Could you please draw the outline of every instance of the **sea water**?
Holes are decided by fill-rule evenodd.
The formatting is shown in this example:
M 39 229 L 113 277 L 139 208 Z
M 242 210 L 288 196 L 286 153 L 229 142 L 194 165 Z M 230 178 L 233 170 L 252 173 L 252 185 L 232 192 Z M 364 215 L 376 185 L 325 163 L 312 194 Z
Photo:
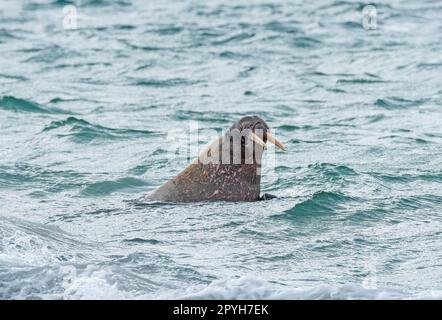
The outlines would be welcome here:
M 426 1 L 376 1 L 369 11 L 361 1 L 172 1 L 25 0 L 0 2 L 0 299 L 220 299 L 364 299 L 385 298 L 389 299 L 442 298 L 442 19 L 442 3 Z M 202 146 L 244 115 L 258 115 L 264 119 L 287 148 L 286 153 L 269 149 L 262 175 L 262 191 L 274 194 L 278 199 L 248 203 L 213 202 L 186 204 L 144 203 L 138 199 L 181 171 L 191 159 L 191 152 L 186 147 L 189 129 L 196 124 Z

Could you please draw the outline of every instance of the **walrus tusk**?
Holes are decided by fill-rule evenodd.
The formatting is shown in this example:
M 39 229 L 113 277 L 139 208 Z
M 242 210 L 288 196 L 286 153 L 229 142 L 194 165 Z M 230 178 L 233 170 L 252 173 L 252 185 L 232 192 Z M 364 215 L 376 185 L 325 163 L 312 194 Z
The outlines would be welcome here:
M 267 140 L 274 144 L 281 149 L 281 150 L 286 151 L 285 146 L 274 137 L 273 136 L 268 130 L 266 133 Z
M 252 140 L 262 147 L 264 149 L 268 148 L 267 147 L 265 142 L 259 137 L 254 133 L 252 131 L 251 136 L 251 140 Z

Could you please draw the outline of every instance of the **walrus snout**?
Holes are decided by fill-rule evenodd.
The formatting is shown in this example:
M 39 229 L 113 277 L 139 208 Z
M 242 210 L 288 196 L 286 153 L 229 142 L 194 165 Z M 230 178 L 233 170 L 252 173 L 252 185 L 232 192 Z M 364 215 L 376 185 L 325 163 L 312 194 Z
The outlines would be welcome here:
M 270 129 L 266 122 L 258 116 L 245 116 L 237 122 L 230 128 L 230 132 L 233 130 L 238 130 L 242 132 L 248 131 L 250 139 L 259 145 L 264 149 L 268 148 L 266 144 L 268 141 L 274 144 L 279 148 L 285 151 L 285 146 L 280 142 L 271 134 Z

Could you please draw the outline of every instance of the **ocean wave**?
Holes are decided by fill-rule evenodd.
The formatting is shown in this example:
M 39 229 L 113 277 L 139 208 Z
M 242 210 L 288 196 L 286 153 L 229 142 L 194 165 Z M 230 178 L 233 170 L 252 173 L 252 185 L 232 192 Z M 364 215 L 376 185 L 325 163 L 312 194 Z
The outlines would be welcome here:
M 81 296 L 83 299 L 94 298 L 119 297 L 122 293 L 117 290 L 112 290 L 113 286 L 109 281 L 103 278 L 104 271 L 109 275 L 109 271 L 102 267 L 97 267 L 91 262 L 101 254 L 95 246 L 80 240 L 78 236 L 74 237 L 55 226 L 50 226 L 28 221 L 10 216 L 1 216 L 0 224 L 0 299 L 67 299 Z M 92 290 L 91 284 L 101 284 L 94 287 L 97 291 Z M 86 260 L 89 264 L 83 265 Z
M 176 46 L 178 45 L 172 46 L 158 46 L 146 45 L 135 43 L 130 42 L 132 41 L 124 40 L 117 40 L 122 43 L 126 46 L 131 49 L 144 51 L 147 52 L 165 51 L 169 51 L 174 52 L 180 49 L 187 49 L 192 47 L 196 45 L 188 45 Z
M 290 140 L 290 143 L 295 144 L 299 144 L 303 143 L 310 144 L 318 144 L 326 142 L 328 140 L 305 140 L 294 138 Z
M 318 47 L 318 46 L 323 42 L 318 39 L 312 37 L 306 36 L 301 36 L 294 38 L 294 39 L 292 43 L 293 46 L 299 48 L 305 48 L 310 49 Z
M 336 84 L 373 84 L 383 83 L 387 82 L 382 80 L 376 79 L 371 79 L 358 78 L 354 79 L 341 79 L 337 80 Z
M 67 48 L 57 45 L 48 45 L 48 46 L 33 48 L 33 51 L 27 51 L 33 53 L 33 55 L 26 59 L 21 62 L 26 63 L 34 63 L 42 66 L 43 71 L 46 66 L 43 65 L 53 65 L 55 61 L 64 60 L 71 58 L 80 56 L 80 53 L 75 51 L 69 50 Z
M 235 116 L 235 114 L 224 112 L 203 112 L 188 110 L 177 110 L 173 115 L 173 119 L 178 120 L 204 121 L 210 123 L 222 123 L 222 124 L 231 122 L 231 121 Z
M 42 190 L 49 193 L 66 191 L 66 190 L 80 187 L 82 184 L 82 180 L 85 175 L 81 173 L 71 170 L 66 170 L 62 171 L 52 170 L 40 166 L 23 163 L 17 163 L 12 166 L 0 165 L 0 184 L 1 188 L 14 188 L 25 189 L 32 188 L 33 192 L 30 195 L 38 193 Z
M 160 35 L 165 35 L 170 36 L 168 35 L 173 35 L 181 33 L 184 29 L 183 27 L 171 25 L 166 25 L 168 26 L 164 26 L 150 30 L 148 31 L 151 32 L 156 33 Z
M 340 165 L 329 163 L 317 163 L 309 166 L 308 165 L 308 169 L 313 171 L 315 174 L 319 174 L 326 178 L 326 180 L 334 181 L 338 181 L 346 177 L 355 176 L 359 174 L 353 169 L 349 167 L 344 165 Z
M 284 217 L 292 219 L 302 218 L 325 215 L 335 214 L 343 210 L 347 204 L 356 201 L 356 199 L 352 197 L 336 192 L 320 191 L 315 193 L 307 199 L 297 204 L 293 207 L 285 211 L 283 215 L 277 215 L 273 217 Z
M 294 26 L 294 24 L 290 22 L 274 21 L 273 21 L 266 23 L 264 26 L 264 28 L 270 31 L 281 33 L 291 34 L 302 33 L 302 29 L 298 28 L 299 27 Z
M 425 69 L 434 70 L 435 68 L 439 68 L 442 67 L 442 63 L 419 63 L 416 67 L 421 69 Z
M 224 58 L 232 59 L 236 59 L 240 60 L 247 59 L 250 55 L 234 51 L 224 51 L 220 53 L 219 52 L 219 57 Z
M 349 184 L 354 181 L 355 177 L 360 174 L 348 166 L 328 163 L 317 163 L 306 166 L 308 168 L 297 167 L 279 166 L 275 167 L 275 172 L 286 175 L 290 174 L 291 178 L 278 176 L 276 181 L 272 181 L 271 185 L 266 185 L 266 191 L 281 190 L 293 187 L 297 185 L 304 184 L 308 181 L 312 181 L 313 185 L 323 187 L 326 185 L 332 187 L 343 186 Z
M 277 127 L 275 127 L 279 130 L 290 132 L 299 130 L 304 131 L 315 129 L 319 129 L 318 128 L 310 125 L 295 125 L 287 124 L 285 125 L 281 125 Z
M 23 7 L 27 10 L 38 10 L 56 8 L 61 7 L 67 5 L 74 4 L 76 3 L 71 1 L 65 0 L 54 0 L 52 1 L 48 1 L 44 3 L 41 2 L 31 1 Z M 98 7 L 115 5 L 124 7 L 132 5 L 131 1 L 119 0 L 112 1 L 100 0 L 81 0 L 81 7 Z
M 158 253 L 137 253 L 121 256 L 114 256 L 111 260 L 94 263 L 97 257 L 97 249 L 89 244 L 76 240 L 58 228 L 29 222 L 14 218 L 0 217 L 0 224 L 0 299 L 179 299 L 198 300 L 274 299 L 290 300 L 301 299 L 334 300 L 375 299 L 442 299 L 442 291 L 434 290 L 415 292 L 407 292 L 381 287 L 367 287 L 359 283 L 338 284 L 322 283 L 312 286 L 301 286 L 285 285 L 252 275 L 225 278 L 207 281 L 211 277 L 204 277 L 192 267 L 175 264 L 168 256 Z M 156 245 L 159 241 L 139 238 L 129 238 L 129 242 Z M 183 277 L 188 280 L 200 278 L 199 284 L 183 286 Z M 165 278 L 160 282 L 150 280 L 152 274 L 161 273 Z M 181 279 L 174 285 L 170 285 L 170 279 Z M 143 277 L 136 274 L 143 274 L 149 269 L 149 274 Z
M 223 45 L 231 43 L 238 43 L 243 41 L 244 40 L 252 38 L 256 35 L 255 34 L 250 32 L 242 32 L 237 34 L 226 37 L 225 39 L 214 41 L 210 44 L 215 45 Z
M 442 196 L 434 195 L 426 194 L 428 195 L 421 195 L 402 197 L 393 202 L 397 209 L 404 210 L 417 210 L 424 207 L 428 208 L 435 207 L 439 207 L 442 203 Z
M 0 78 L 8 79 L 9 80 L 24 81 L 28 81 L 29 79 L 23 76 L 16 75 L 4 74 L 0 74 Z
M 385 116 L 382 114 L 379 114 L 375 115 L 370 115 L 365 117 L 365 120 L 366 118 L 368 124 L 370 124 L 374 123 L 379 122 L 385 119 Z
M 55 108 L 50 108 L 28 100 L 17 98 L 13 96 L 2 96 L 0 99 L 0 109 L 17 112 L 35 113 L 50 114 L 69 114 L 71 113 L 61 109 Z
M 420 99 L 412 100 L 399 97 L 389 97 L 387 98 L 377 99 L 375 103 L 376 106 L 389 110 L 400 109 L 405 108 L 418 107 L 426 103 L 428 99 Z
M 26 266 L 35 267 L 72 260 L 85 258 L 89 249 L 85 243 L 71 237 L 56 226 L 49 226 L 3 215 L 0 219 L 0 260 L 2 266 Z M 82 246 L 82 250 L 78 249 Z
M 133 239 L 126 239 L 122 241 L 131 244 L 151 244 L 156 245 L 154 244 L 159 244 L 160 242 L 159 240 L 151 239 L 135 238 L 131 238 Z
M 133 85 L 140 86 L 152 87 L 161 88 L 166 88 L 170 87 L 181 86 L 194 85 L 200 83 L 200 81 L 186 79 L 180 78 L 175 78 L 171 79 L 167 79 L 165 80 L 157 79 L 134 79 L 132 82 Z
M 151 184 L 143 180 L 135 178 L 127 177 L 126 178 L 122 178 L 115 181 L 103 181 L 94 183 L 87 186 L 79 193 L 83 196 L 93 197 L 100 196 L 98 197 L 109 195 L 116 192 L 123 192 L 128 193 L 139 192 Z
M 262 278 L 250 275 L 238 277 L 215 280 L 207 285 L 194 285 L 184 289 L 158 288 L 158 284 L 144 279 L 145 289 L 138 287 L 132 288 L 124 286 L 121 281 L 125 279 L 115 274 L 117 270 L 109 266 L 94 265 L 78 266 L 68 264 L 64 266 L 44 269 L 34 269 L 29 273 L 22 273 L 23 278 L 13 283 L 6 281 L 0 289 L 0 297 L 6 299 L 52 299 L 99 300 L 106 299 L 111 300 L 156 299 L 179 300 L 383 300 L 442 299 L 442 290 L 434 290 L 414 293 L 410 293 L 388 288 L 376 288 L 366 287 L 360 284 L 347 284 L 337 285 L 324 283 L 312 286 L 291 287 L 270 282 Z M 158 293 L 152 293 L 156 289 Z
M 375 172 L 370 172 L 369 174 L 374 177 L 380 180 L 385 182 L 408 183 L 416 181 L 438 182 L 442 182 L 442 172 L 426 172 L 424 171 L 419 173 L 414 174 L 408 173 L 400 173 L 394 174 Z
M 117 139 L 127 139 L 137 137 L 145 137 L 151 135 L 153 131 L 130 129 L 121 129 L 105 127 L 97 124 L 93 124 L 85 120 L 74 117 L 70 117 L 64 120 L 54 121 L 44 128 L 42 132 L 49 132 L 56 131 L 58 137 L 69 137 L 73 142 L 80 143 L 89 143 L 93 141 L 107 141 Z
M 418 298 L 425 299 L 427 298 L 438 299 L 442 298 L 442 292 L 435 291 L 427 293 L 413 294 L 408 294 L 397 290 L 368 288 L 358 284 L 337 285 L 323 284 L 315 286 L 295 288 L 273 284 L 261 278 L 253 276 L 244 276 L 242 277 L 217 280 L 205 287 L 190 288 L 185 292 L 174 297 L 166 294 L 162 297 L 169 299 L 210 300 L 216 299 L 223 300 L 238 300 L 242 299 L 247 300 L 263 299 L 272 300 L 296 300 L 300 299 L 319 300 L 348 300 L 381 299 L 407 299 Z
M 113 279 L 113 268 L 94 264 L 89 264 L 85 266 L 77 264 L 66 263 L 64 264 L 55 264 L 42 267 L 16 268 L 8 271 L 0 269 L 0 281 L 2 281 L 2 286 L 0 286 L 0 299 L 13 299 L 17 300 L 26 299 L 39 300 L 43 299 L 48 300 L 77 300 L 81 299 L 88 300 L 114 300 L 145 299 L 146 295 L 123 290 L 118 288 L 118 282 Z M 16 277 L 11 281 L 10 279 Z

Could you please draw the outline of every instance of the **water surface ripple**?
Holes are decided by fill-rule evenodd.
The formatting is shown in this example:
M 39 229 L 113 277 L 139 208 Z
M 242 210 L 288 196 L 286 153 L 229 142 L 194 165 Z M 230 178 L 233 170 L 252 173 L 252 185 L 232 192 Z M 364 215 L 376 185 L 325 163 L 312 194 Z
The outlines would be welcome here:
M 77 1 L 78 29 L 62 30 L 63 8 L 68 1 L 1 1 L 0 5 L 0 299 L 171 298 L 272 298 L 277 299 L 442 298 L 442 113 L 441 4 L 431 1 L 394 1 L 379 5 L 377 30 L 362 29 L 360 1 L 248 1 L 242 4 L 226 1 Z M 169 157 L 168 133 L 196 121 L 204 133 L 224 129 L 245 114 L 255 114 L 265 118 L 289 151 L 276 154 L 276 168 L 263 171 L 263 190 L 280 198 L 258 203 L 205 203 L 180 205 L 139 202 L 138 198 L 181 170 L 186 159 Z

